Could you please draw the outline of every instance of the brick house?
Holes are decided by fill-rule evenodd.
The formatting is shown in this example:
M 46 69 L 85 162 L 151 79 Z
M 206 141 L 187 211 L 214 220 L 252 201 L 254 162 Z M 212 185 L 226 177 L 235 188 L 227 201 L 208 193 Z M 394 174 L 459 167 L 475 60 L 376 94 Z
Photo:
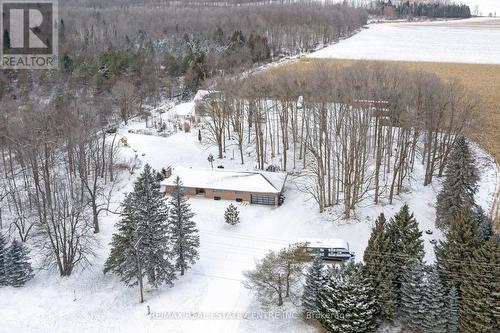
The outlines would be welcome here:
M 161 189 L 167 194 L 171 194 L 174 188 L 175 177 L 179 176 L 182 182 L 184 193 L 189 196 L 198 196 L 218 200 L 230 200 L 277 207 L 282 203 L 282 194 L 286 180 L 287 174 L 283 172 L 241 171 L 234 171 L 202 169 L 195 169 L 183 167 L 167 168 L 166 178 L 161 182 Z

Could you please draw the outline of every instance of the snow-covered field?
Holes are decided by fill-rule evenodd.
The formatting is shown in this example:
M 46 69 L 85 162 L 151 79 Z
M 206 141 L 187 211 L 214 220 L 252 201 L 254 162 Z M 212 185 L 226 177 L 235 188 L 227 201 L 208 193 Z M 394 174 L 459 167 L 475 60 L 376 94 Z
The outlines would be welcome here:
M 316 58 L 357 59 L 375 60 L 420 61 L 489 64 L 500 64 L 500 18 L 471 18 L 473 19 L 409 23 L 408 22 L 392 23 L 370 24 L 369 29 L 365 29 L 352 37 L 313 53 L 307 57 Z
M 484 16 L 490 16 L 491 13 L 493 17 L 494 16 L 500 16 L 500 0 L 463 0 L 459 2 L 469 5 L 473 14 L 473 15 Z
M 145 304 L 138 304 L 138 288 L 126 288 L 114 275 L 102 275 L 103 262 L 109 253 L 109 244 L 118 215 L 105 216 L 101 223 L 100 246 L 94 265 L 89 269 L 64 279 L 59 278 L 55 272 L 37 271 L 35 278 L 22 288 L 3 287 L 0 291 L 0 333 L 38 332 L 43 333 L 76 332 L 306 332 L 315 332 L 314 328 L 297 319 L 228 319 L 224 320 L 166 319 L 174 311 L 181 316 L 191 313 L 203 313 L 207 316 L 223 313 L 238 316 L 244 313 L 251 316 L 261 310 L 253 295 L 242 284 L 242 272 L 253 268 L 256 260 L 272 249 L 279 249 L 302 238 L 342 238 L 348 241 L 358 260 L 362 258 L 374 219 L 381 211 L 391 217 L 405 201 L 414 211 L 422 230 L 434 229 L 434 203 L 439 184 L 422 187 L 422 170 L 417 170 L 413 181 L 414 191 L 402 195 L 394 205 L 373 206 L 370 198 L 361 203 L 355 218 L 343 222 L 335 209 L 320 216 L 314 203 L 297 190 L 291 178 L 286 187 L 286 201 L 281 208 L 240 205 L 241 225 L 228 227 L 223 221 L 223 213 L 229 202 L 204 199 L 190 199 L 195 212 L 201 240 L 200 260 L 185 276 L 176 281 L 174 287 L 147 291 Z M 216 151 L 197 142 L 197 133 L 178 133 L 168 138 L 127 133 L 127 127 L 119 135 L 126 136 L 130 148 L 123 148 L 123 155 L 137 155 L 141 160 L 157 169 L 170 165 L 181 165 L 207 168 L 207 155 Z M 492 159 L 476 148 L 480 170 L 482 175 L 478 201 L 486 208 L 490 207 L 499 180 L 497 168 Z M 134 176 L 125 176 L 114 200 L 119 203 L 125 192 L 131 190 Z M 252 169 L 254 164 L 242 165 L 228 158 L 216 161 L 216 165 L 222 164 L 228 169 Z M 425 235 L 426 261 L 432 261 L 434 257 L 430 240 L 441 236 L 436 230 L 433 235 Z M 136 123 L 129 126 L 136 128 L 144 125 Z M 154 316 L 147 316 L 148 307 Z M 298 311 L 293 305 L 287 310 Z

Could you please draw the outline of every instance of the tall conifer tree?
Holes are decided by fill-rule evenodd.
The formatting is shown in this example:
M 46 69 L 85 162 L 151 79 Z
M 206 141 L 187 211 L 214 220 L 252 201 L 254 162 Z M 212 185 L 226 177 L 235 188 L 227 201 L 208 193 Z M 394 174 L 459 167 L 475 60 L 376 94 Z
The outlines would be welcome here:
M 423 322 L 423 332 L 443 333 L 447 333 L 448 295 L 447 291 L 441 282 L 436 268 L 432 265 L 427 271 L 423 299 L 425 314 L 425 319 Z
M 443 282 L 448 288 L 455 287 L 459 292 L 463 277 L 462 273 L 465 266 L 471 262 L 472 251 L 480 247 L 483 239 L 477 223 L 469 206 L 465 207 L 453 219 L 444 241 L 440 241 L 435 250 L 438 269 Z
M 491 238 L 482 245 L 477 247 L 472 253 L 471 260 L 463 266 L 463 270 L 461 275 L 463 279 L 461 286 L 461 298 L 459 305 L 460 318 L 459 323 L 460 332 L 470 333 L 477 332 L 491 333 L 500 331 L 500 236 L 496 235 Z
M 424 266 L 420 261 L 416 261 L 411 270 L 406 273 L 401 288 L 401 304 L 400 308 L 401 312 L 401 318 L 406 327 L 412 332 L 423 332 L 424 322 L 426 321 L 426 317 L 424 301 L 425 286 L 424 279 Z
M 390 267 L 394 268 L 395 281 L 394 285 L 398 291 L 398 305 L 400 305 L 399 300 L 401 300 L 401 284 L 409 273 L 414 265 L 423 260 L 424 252 L 422 236 L 422 232 L 418 229 L 418 224 L 412 213 L 410 213 L 408 205 L 404 204 L 391 221 L 388 232 L 391 243 L 391 249 L 390 253 L 391 261 Z
M 318 307 L 320 315 L 320 321 L 325 329 L 331 332 L 340 333 L 363 333 L 374 332 L 377 327 L 377 319 L 378 310 L 373 288 L 367 280 L 363 278 L 359 264 L 356 265 L 351 262 L 338 270 L 332 270 L 332 275 L 326 283 L 323 288 L 320 289 Z
M 445 230 L 449 228 L 451 222 L 455 215 L 466 205 L 474 207 L 474 196 L 477 191 L 477 184 L 479 180 L 478 172 L 475 165 L 475 161 L 468 144 L 464 137 L 457 138 L 457 140 L 448 159 L 444 175 L 443 186 L 437 197 L 436 210 L 436 226 L 441 229 Z
M 170 231 L 172 235 L 173 243 L 173 249 L 175 264 L 175 268 L 180 271 L 180 275 L 184 275 L 185 272 L 199 258 L 198 249 L 200 243 L 196 223 L 192 220 L 195 215 L 191 210 L 190 206 L 187 199 L 184 194 L 184 189 L 180 178 L 176 176 L 175 185 L 170 202 L 171 207 L 169 220 L 170 222 Z
M 368 245 L 364 253 L 364 259 L 363 274 L 370 282 L 374 288 L 377 298 L 377 302 L 381 311 L 380 315 L 383 320 L 392 320 L 397 309 L 397 297 L 398 293 L 396 289 L 396 273 L 399 268 L 394 266 L 392 260 L 393 260 L 390 234 L 388 233 L 389 223 L 385 218 L 384 214 L 380 214 L 376 221 L 369 240 Z
M 146 165 L 143 172 L 138 178 L 134 185 L 134 191 L 127 195 L 122 205 L 121 219 L 117 224 L 118 231 L 113 235 L 111 253 L 105 264 L 104 273 L 110 271 L 120 276 L 123 282 L 130 286 L 139 285 L 141 294 L 140 300 L 143 301 L 143 278 L 146 277 L 151 286 L 157 287 L 162 284 L 171 285 L 175 277 L 175 271 L 172 264 L 171 241 L 168 228 L 168 208 L 164 195 L 160 192 L 157 174 L 150 166 Z
M 319 290 L 322 286 L 324 282 L 323 271 L 323 265 L 322 260 L 320 255 L 316 255 L 307 273 L 304 287 L 304 291 L 303 295 L 302 300 L 303 307 L 306 318 L 310 318 L 318 313 L 318 296 Z

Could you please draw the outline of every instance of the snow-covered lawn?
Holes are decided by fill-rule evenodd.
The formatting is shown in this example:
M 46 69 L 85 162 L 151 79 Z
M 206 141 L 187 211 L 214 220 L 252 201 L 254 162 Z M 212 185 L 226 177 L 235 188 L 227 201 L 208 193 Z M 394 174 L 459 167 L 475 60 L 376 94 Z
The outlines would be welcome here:
M 24 287 L 18 289 L 7 287 L 0 289 L 0 333 L 44 332 L 48 333 L 69 332 L 262 332 L 316 332 L 314 328 L 297 319 L 240 319 L 224 320 L 164 319 L 169 312 L 202 312 L 208 315 L 215 312 L 244 313 L 260 311 L 259 305 L 250 291 L 244 288 L 242 272 L 253 268 L 256 260 L 272 249 L 279 249 L 302 238 L 342 238 L 348 241 L 358 260 L 362 259 L 374 218 L 382 211 L 388 216 L 394 214 L 404 201 L 409 204 L 420 224 L 421 230 L 434 229 L 434 205 L 437 183 L 427 187 L 422 187 L 421 170 L 417 170 L 413 181 L 414 191 L 401 196 L 394 205 L 373 206 L 370 199 L 365 200 L 356 211 L 356 218 L 349 221 L 341 220 L 336 208 L 320 216 L 313 201 L 309 201 L 293 184 L 293 177 L 286 185 L 286 202 L 280 209 L 239 204 L 241 224 L 231 228 L 223 222 L 223 214 L 229 202 L 204 199 L 190 199 L 195 212 L 201 240 L 200 260 L 187 274 L 176 281 L 174 287 L 147 291 L 145 304 L 138 304 L 138 289 L 125 287 L 116 276 L 102 274 L 103 263 L 109 252 L 109 244 L 118 215 L 105 216 L 101 223 L 100 244 L 94 266 L 83 272 L 77 272 L 69 278 L 60 279 L 55 272 L 38 271 L 36 277 Z M 126 133 L 126 128 L 120 130 L 120 135 L 126 136 L 130 148 L 123 148 L 123 155 L 136 155 L 157 170 L 169 165 L 180 165 L 209 168 L 207 156 L 215 151 L 197 142 L 197 133 L 179 133 L 167 138 Z M 478 200 L 486 209 L 491 204 L 498 182 L 497 168 L 491 158 L 476 149 L 482 176 Z M 228 158 L 214 163 L 224 165 L 226 169 L 252 169 L 254 164 L 242 165 Z M 120 201 L 124 192 L 131 190 L 134 176 L 127 176 L 121 181 L 122 187 L 117 192 L 115 201 Z M 434 257 L 430 240 L 441 236 L 436 230 L 433 235 L 424 235 L 427 261 L 432 261 Z M 157 319 L 147 315 L 147 306 Z M 297 311 L 292 305 L 288 310 Z M 138 123 L 129 127 L 139 127 Z
M 491 64 L 500 64 L 500 43 L 496 42 L 500 40 L 500 18 L 474 18 L 463 20 L 441 21 L 409 23 L 392 23 L 370 24 L 368 28 L 350 38 L 311 54 L 311 58 L 362 59 L 373 60 L 420 61 L 466 63 Z

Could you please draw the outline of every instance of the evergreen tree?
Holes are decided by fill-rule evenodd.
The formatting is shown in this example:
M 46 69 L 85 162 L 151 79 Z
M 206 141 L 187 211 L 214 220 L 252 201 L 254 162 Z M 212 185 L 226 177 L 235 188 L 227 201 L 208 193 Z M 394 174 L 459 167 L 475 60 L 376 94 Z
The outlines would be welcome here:
M 144 276 L 144 272 L 140 268 L 139 262 L 142 257 L 142 250 L 140 247 L 140 234 L 138 222 L 134 215 L 135 211 L 134 197 L 132 193 L 127 195 L 122 203 L 121 219 L 117 224 L 117 232 L 113 235 L 111 245 L 112 246 L 110 255 L 106 261 L 104 267 L 104 273 L 112 272 L 120 276 L 121 280 L 128 286 L 134 286 L 138 284 L 142 285 L 142 280 Z
M 0 286 L 7 285 L 6 262 L 7 250 L 7 239 L 0 230 Z
M 460 332 L 469 333 L 478 332 L 491 333 L 500 331 L 500 236 L 495 235 L 472 252 L 471 261 L 463 265 L 462 275 L 464 280 L 461 286 L 461 299 L 459 302 L 459 311 L 460 315 L 459 324 Z
M 29 261 L 30 258 L 28 257 L 29 251 L 23 243 L 16 240 L 14 240 L 8 249 L 6 259 L 5 257 L 7 284 L 16 287 L 21 287 L 29 280 L 34 276 L 32 267 Z
M 239 223 L 240 223 L 239 213 L 236 207 L 232 204 L 230 204 L 226 210 L 224 216 L 226 224 L 235 225 Z
M 459 213 L 451 222 L 450 228 L 446 236 L 446 240 L 440 241 L 435 250 L 437 260 L 438 270 L 444 284 L 449 288 L 454 287 L 460 290 L 460 286 L 463 278 L 462 272 L 465 265 L 471 261 L 472 252 L 480 246 L 482 241 L 482 236 L 478 226 L 469 207 L 465 207 Z
M 491 220 L 486 214 L 482 208 L 481 206 L 475 206 L 474 213 L 475 220 L 476 220 L 484 240 L 487 240 L 492 237 L 494 233 Z
M 447 291 L 440 281 L 439 275 L 435 267 L 431 267 L 427 272 L 423 297 L 423 302 L 425 319 L 423 322 L 423 332 L 443 333 L 447 333 L 447 323 L 448 303 L 447 305 L 448 295 Z
M 391 263 L 388 267 L 392 267 L 395 277 L 395 287 L 398 292 L 398 301 L 401 300 L 401 284 L 409 273 L 417 261 L 422 261 L 424 253 L 422 234 L 418 227 L 418 224 L 412 213 L 410 214 L 408 205 L 404 204 L 391 221 L 388 232 L 391 244 L 391 252 L 390 250 Z
M 373 288 L 366 279 L 364 279 L 360 271 L 360 264 L 356 265 L 351 262 L 341 269 L 333 271 L 331 276 L 323 288 L 320 289 L 319 296 L 318 307 L 320 315 L 320 321 L 324 328 L 331 332 L 346 333 L 355 333 L 374 332 L 377 326 L 377 320 L 376 318 L 378 311 L 374 295 Z
M 209 155 L 207 159 L 211 165 L 212 170 L 213 168 L 213 166 L 214 158 L 212 154 L 209 154 Z
M 475 161 L 473 157 L 468 144 L 464 137 L 460 137 L 456 142 L 449 156 L 444 175 L 443 186 L 437 197 L 436 210 L 436 226 L 441 229 L 445 230 L 449 228 L 450 222 L 453 218 L 464 206 L 468 205 L 472 207 L 474 204 L 474 195 L 477 191 L 477 184 L 479 180 L 478 172 L 475 165 Z
M 313 318 L 318 311 L 318 296 L 319 290 L 322 286 L 324 282 L 323 273 L 323 265 L 322 260 L 319 254 L 315 256 L 315 257 L 307 273 L 305 282 L 303 295 L 302 300 L 303 307 L 305 316 L 308 319 Z
M 424 280 L 424 265 L 419 261 L 417 261 L 409 272 L 408 271 L 401 286 L 401 304 L 400 308 L 401 312 L 401 318 L 406 327 L 412 332 L 423 332 L 424 322 L 427 320 L 425 311 L 424 300 L 425 287 Z
M 157 173 L 147 164 L 135 183 L 133 192 L 128 194 L 122 204 L 121 220 L 117 224 L 118 231 L 113 236 L 111 253 L 105 264 L 104 271 L 105 273 L 110 271 L 120 276 L 122 281 L 129 286 L 139 285 L 141 294 L 141 303 L 143 300 L 142 288 L 144 276 L 152 286 L 157 287 L 164 283 L 170 286 L 175 278 L 175 271 L 171 262 L 172 254 L 170 250 L 170 243 L 168 225 L 168 208 L 164 196 L 160 191 Z
M 392 249 L 391 244 L 390 234 L 388 233 L 389 223 L 385 218 L 384 214 L 380 214 L 376 221 L 369 240 L 368 245 L 364 253 L 364 259 L 363 274 L 370 282 L 374 289 L 376 296 L 378 305 L 381 311 L 380 316 L 383 320 L 392 320 L 397 309 L 397 292 L 395 282 L 396 272 L 398 268 L 392 263 L 393 257 L 391 254 Z
M 449 292 L 447 296 L 447 311 L 446 316 L 447 322 L 447 326 L 446 333 L 458 333 L 458 323 L 459 317 L 458 300 L 458 294 L 456 288 L 452 287 Z
M 191 220 L 195 215 L 191 210 L 183 191 L 182 182 L 179 177 L 176 177 L 175 182 L 175 186 L 172 194 L 171 203 L 170 215 L 169 219 L 170 223 L 170 230 L 173 241 L 173 248 L 175 259 L 175 268 L 180 271 L 180 275 L 184 275 L 184 273 L 199 257 L 198 253 L 199 241 L 198 231 L 195 222 Z

